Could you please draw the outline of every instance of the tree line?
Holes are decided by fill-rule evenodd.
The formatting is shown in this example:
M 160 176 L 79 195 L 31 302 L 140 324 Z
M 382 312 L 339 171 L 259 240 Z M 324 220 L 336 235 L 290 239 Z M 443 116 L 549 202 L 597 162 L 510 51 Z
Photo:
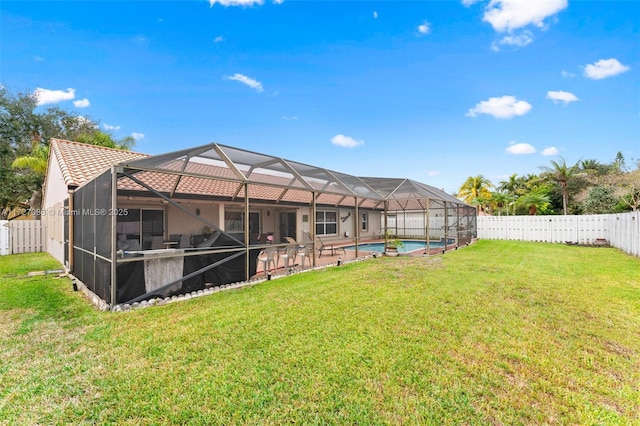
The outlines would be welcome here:
M 611 163 L 602 163 L 593 159 L 579 160 L 576 164 L 570 165 L 561 157 L 558 162 L 552 160 L 550 166 L 541 166 L 539 174 L 513 175 L 495 185 L 488 179 L 481 175 L 468 177 L 455 195 L 460 199 L 477 207 L 479 214 L 503 215 L 596 214 L 617 213 L 631 211 L 637 211 L 640 207 L 640 160 L 632 161 L 632 167 L 627 166 L 623 153 L 619 152 Z
M 120 139 L 114 138 L 113 134 L 100 130 L 100 121 L 69 112 L 57 106 L 45 108 L 38 105 L 38 100 L 34 92 L 13 92 L 0 84 L 0 219 L 13 218 L 21 212 L 40 210 L 42 201 L 42 187 L 47 167 L 50 139 L 55 138 L 120 149 L 130 150 L 136 141 L 130 136 Z
M 620 151 L 611 163 L 604 164 L 592 159 L 582 160 L 573 165 L 568 165 L 564 159 L 552 161 L 550 166 L 541 166 L 541 174 L 513 175 L 496 185 L 481 175 L 468 177 L 455 195 L 460 199 L 477 207 L 479 212 L 497 215 L 550 214 L 592 214 L 634 211 L 640 209 L 640 161 L 636 160 L 632 170 L 628 165 Z M 40 210 L 42 201 L 42 188 L 47 166 L 50 138 L 56 138 L 126 150 L 131 149 L 136 141 L 130 136 L 117 140 L 110 132 L 101 131 L 99 120 L 75 114 L 56 106 L 45 108 L 38 106 L 38 100 L 34 92 L 12 92 L 0 84 L 0 219 L 6 219 L 16 215 L 15 211 Z

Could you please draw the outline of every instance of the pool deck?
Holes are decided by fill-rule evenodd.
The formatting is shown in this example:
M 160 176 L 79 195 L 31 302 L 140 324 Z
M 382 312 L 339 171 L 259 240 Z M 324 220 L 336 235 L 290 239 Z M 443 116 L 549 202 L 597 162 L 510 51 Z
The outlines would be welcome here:
M 379 256 L 383 254 L 379 252 L 366 251 L 359 248 L 357 257 L 355 250 L 342 250 L 342 248 L 353 245 L 351 242 L 346 244 L 334 245 L 336 250 L 333 255 L 327 249 L 323 251 L 321 257 L 318 250 L 315 254 L 315 268 L 328 266 L 337 264 L 339 260 L 342 262 L 352 261 L 358 258 L 365 258 L 373 255 L 374 253 Z M 308 270 L 314 267 L 307 261 L 303 268 L 301 264 L 296 263 L 294 267 L 285 269 L 283 260 L 278 258 L 276 270 L 270 270 L 272 277 L 286 275 L 293 271 L 298 272 L 304 270 Z M 263 269 L 263 262 L 258 262 L 256 274 L 251 279 L 258 279 L 265 278 L 267 275 Z M 421 256 L 425 254 L 424 248 L 407 253 L 401 253 L 401 256 Z M 430 248 L 428 255 L 442 254 L 444 249 L 443 245 L 435 248 Z M 361 244 L 384 242 L 381 240 L 373 240 L 371 241 L 363 241 Z M 456 244 L 451 244 L 447 246 L 446 250 L 452 250 L 456 248 Z

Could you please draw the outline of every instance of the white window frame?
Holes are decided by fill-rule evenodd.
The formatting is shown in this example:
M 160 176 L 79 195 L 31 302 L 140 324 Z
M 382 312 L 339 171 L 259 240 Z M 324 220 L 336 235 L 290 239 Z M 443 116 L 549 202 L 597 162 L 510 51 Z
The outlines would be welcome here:
M 338 235 L 338 219 L 339 215 L 337 210 L 316 210 L 316 235 Z M 335 227 L 335 232 L 327 232 L 327 227 L 332 225 L 336 226 Z M 333 215 L 335 219 L 334 221 L 327 221 L 327 214 Z M 319 221 L 318 218 L 319 214 L 323 216 L 323 220 Z M 320 226 L 322 227 L 321 233 L 318 227 Z

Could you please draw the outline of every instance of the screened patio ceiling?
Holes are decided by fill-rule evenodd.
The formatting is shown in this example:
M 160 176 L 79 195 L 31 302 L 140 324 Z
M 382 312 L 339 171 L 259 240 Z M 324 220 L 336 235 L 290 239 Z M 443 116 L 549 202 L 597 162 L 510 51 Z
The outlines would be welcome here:
M 145 185 L 174 197 L 212 196 L 232 199 L 243 199 L 247 190 L 249 199 L 312 205 L 314 195 L 318 204 L 341 206 L 353 206 L 357 202 L 359 207 L 383 209 L 386 200 L 388 210 L 423 210 L 429 208 L 427 199 L 467 206 L 463 202 L 437 188 L 409 179 L 387 178 L 363 178 L 269 155 L 249 151 L 215 143 L 205 145 L 119 164 L 135 180 L 125 176 L 119 180 L 118 190 L 146 191 Z

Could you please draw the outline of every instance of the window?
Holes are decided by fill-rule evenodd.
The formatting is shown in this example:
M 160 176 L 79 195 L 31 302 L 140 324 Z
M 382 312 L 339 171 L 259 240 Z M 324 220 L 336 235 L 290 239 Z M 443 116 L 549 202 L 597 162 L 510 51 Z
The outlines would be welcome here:
M 368 229 L 368 213 L 364 212 L 362 213 L 361 214 L 361 230 L 363 231 L 367 231 Z
M 162 238 L 164 231 L 164 211 L 147 209 L 127 208 L 127 215 L 117 215 L 117 225 L 118 241 L 127 241 L 130 250 L 138 250 L 141 248 L 145 250 L 152 248 L 153 237 L 158 237 Z
M 337 234 L 337 216 L 338 216 L 336 211 L 316 211 L 316 235 L 333 235 Z
M 225 232 L 244 232 L 244 212 L 237 212 L 225 211 Z
M 244 212 L 225 211 L 225 231 L 230 233 L 239 232 L 244 232 Z M 249 230 L 251 234 L 258 235 L 260 227 L 260 218 L 258 212 L 249 212 Z

